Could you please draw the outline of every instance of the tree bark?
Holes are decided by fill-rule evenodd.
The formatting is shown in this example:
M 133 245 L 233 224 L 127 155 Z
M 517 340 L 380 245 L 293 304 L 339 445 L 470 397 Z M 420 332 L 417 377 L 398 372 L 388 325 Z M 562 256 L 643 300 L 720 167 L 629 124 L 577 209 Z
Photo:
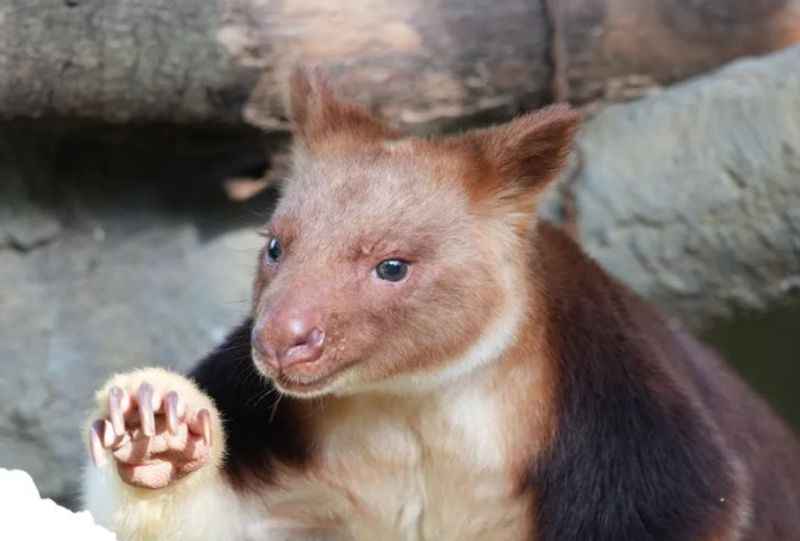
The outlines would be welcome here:
M 547 101 L 552 70 L 549 63 L 548 24 L 540 3 L 518 0 L 500 2 L 465 0 L 408 1 L 366 0 L 335 2 L 325 0 L 269 2 L 250 0 L 159 0 L 132 2 L 125 0 L 71 0 L 62 4 L 46 0 L 9 0 L 0 10 L 0 117 L 62 117 L 115 122 L 219 123 L 238 124 L 245 119 L 269 130 L 287 127 L 280 94 L 290 69 L 299 62 L 322 64 L 344 92 L 371 105 L 375 110 L 401 124 L 428 127 L 485 115 L 504 118 Z
M 422 131 L 448 129 L 471 122 L 500 119 L 556 99 L 581 103 L 603 98 L 624 99 L 649 87 L 667 84 L 714 67 L 737 56 L 769 52 L 800 39 L 800 0 L 511 0 L 502 2 L 466 0 L 359 0 L 351 2 L 324 0 L 286 0 L 272 3 L 259 0 L 150 0 L 142 3 L 125 0 L 7 0 L 0 5 L 0 119 L 45 117 L 118 123 L 244 124 L 245 120 L 267 129 L 284 129 L 286 125 L 280 92 L 289 69 L 299 62 L 322 64 L 345 92 L 404 127 Z
M 788 46 L 800 40 L 800 0 L 546 0 L 555 31 L 554 46 L 555 71 L 554 94 L 556 100 L 583 104 L 594 100 L 623 101 L 707 71 L 741 56 L 765 54 Z

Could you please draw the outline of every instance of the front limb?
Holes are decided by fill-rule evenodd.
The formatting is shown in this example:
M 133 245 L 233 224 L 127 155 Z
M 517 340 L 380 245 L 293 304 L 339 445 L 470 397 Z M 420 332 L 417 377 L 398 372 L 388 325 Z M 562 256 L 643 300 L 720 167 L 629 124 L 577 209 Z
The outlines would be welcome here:
M 219 413 L 210 398 L 185 377 L 157 368 L 149 368 L 113 377 L 96 395 L 96 408 L 88 422 L 89 450 L 95 464 L 87 467 L 84 477 L 84 503 L 98 522 L 115 532 L 122 541 L 167 540 L 225 540 L 248 539 L 248 529 L 255 521 L 240 498 L 227 482 L 221 469 L 225 450 L 225 437 Z

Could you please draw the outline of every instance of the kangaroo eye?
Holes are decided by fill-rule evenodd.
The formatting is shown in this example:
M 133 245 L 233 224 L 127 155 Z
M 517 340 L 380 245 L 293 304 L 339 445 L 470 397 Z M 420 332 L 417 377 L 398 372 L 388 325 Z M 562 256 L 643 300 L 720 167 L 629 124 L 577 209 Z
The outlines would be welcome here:
M 273 262 L 277 262 L 280 258 L 282 254 L 282 249 L 281 245 L 279 241 L 276 237 L 272 237 L 268 243 L 267 252 L 268 258 Z
M 397 282 L 403 279 L 407 275 L 408 269 L 408 263 L 404 261 L 396 259 L 388 259 L 390 260 L 385 260 L 378 264 L 375 270 L 378 277 L 385 281 Z

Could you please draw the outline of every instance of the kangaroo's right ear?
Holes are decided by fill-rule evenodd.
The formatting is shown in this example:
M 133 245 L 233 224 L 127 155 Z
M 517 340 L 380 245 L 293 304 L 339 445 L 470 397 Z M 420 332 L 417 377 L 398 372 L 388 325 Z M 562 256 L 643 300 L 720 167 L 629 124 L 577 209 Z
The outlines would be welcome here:
M 293 123 L 296 139 L 311 149 L 327 138 L 337 134 L 344 134 L 352 137 L 368 139 L 383 139 L 392 137 L 395 133 L 364 108 L 357 105 L 340 101 L 335 94 L 319 68 L 310 68 L 298 67 L 292 73 L 289 83 L 289 110 Z

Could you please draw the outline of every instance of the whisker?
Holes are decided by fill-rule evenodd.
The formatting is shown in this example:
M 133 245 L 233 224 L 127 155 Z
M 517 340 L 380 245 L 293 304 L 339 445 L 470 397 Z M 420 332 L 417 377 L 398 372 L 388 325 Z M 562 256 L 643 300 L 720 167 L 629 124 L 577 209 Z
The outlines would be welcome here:
M 269 420 L 270 423 L 272 423 L 275 417 L 276 412 L 279 404 L 283 396 L 283 394 L 278 392 L 278 396 L 273 405 Z

